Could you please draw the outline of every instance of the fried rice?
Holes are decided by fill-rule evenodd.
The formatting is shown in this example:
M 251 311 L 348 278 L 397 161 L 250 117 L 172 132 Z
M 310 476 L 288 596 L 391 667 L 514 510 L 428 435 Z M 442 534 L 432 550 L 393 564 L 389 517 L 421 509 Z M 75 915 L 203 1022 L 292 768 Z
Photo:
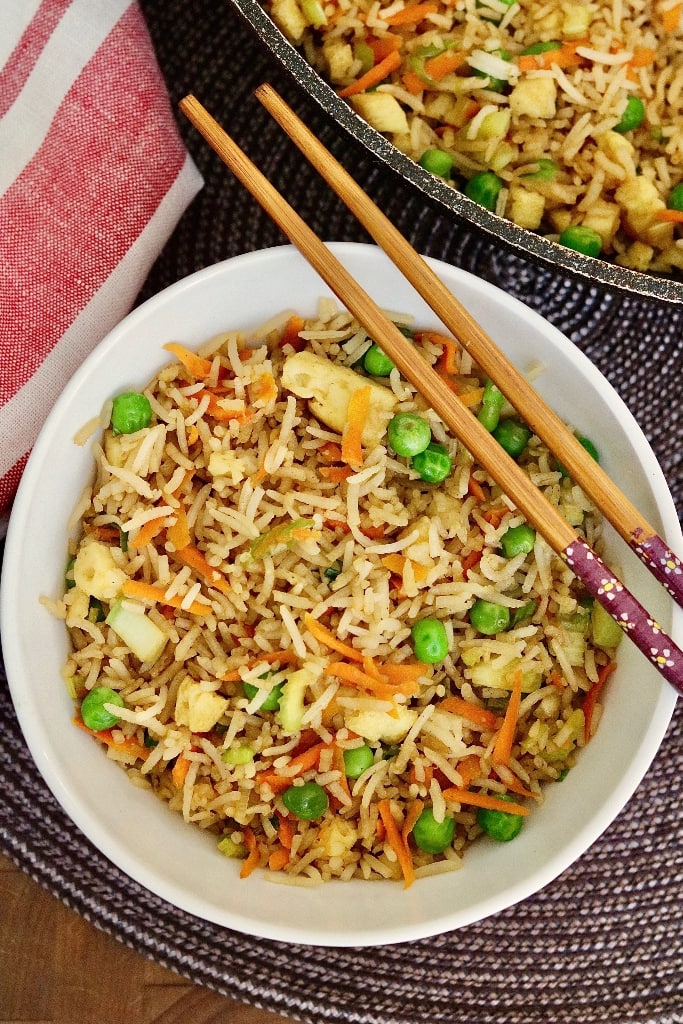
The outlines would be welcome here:
M 406 0 L 268 0 L 264 5 L 280 28 L 355 111 L 405 153 L 502 217 L 575 248 L 566 229 L 591 229 L 597 253 L 621 265 L 646 272 L 679 274 L 683 265 L 683 177 L 683 4 L 678 0 L 568 0 L 436 0 L 409 4 Z M 485 195 L 478 176 L 487 174 Z
M 151 414 L 149 424 L 130 433 L 113 430 L 111 402 L 93 429 L 94 477 L 76 505 L 65 594 L 52 608 L 64 617 L 72 649 L 63 673 L 76 709 L 74 723 L 92 734 L 136 786 L 148 788 L 190 824 L 212 835 L 220 853 L 241 859 L 241 875 L 263 867 L 273 879 L 306 885 L 329 879 L 412 879 L 459 868 L 465 849 L 482 834 L 487 810 L 521 822 L 542 803 L 544 787 L 562 780 L 600 721 L 599 691 L 614 664 L 614 650 L 596 643 L 589 600 L 577 578 L 538 535 L 531 550 L 505 557 L 500 540 L 524 518 L 395 368 L 385 378 L 371 378 L 362 366 L 371 341 L 349 314 L 326 298 L 309 318 L 287 310 L 248 338 L 234 331 L 209 340 L 196 354 L 175 343 L 167 346 L 175 357 L 144 390 Z M 602 524 L 595 508 L 534 435 L 518 459 L 537 486 L 599 551 Z M 419 413 L 452 461 L 449 474 L 441 483 L 428 483 L 386 444 L 387 421 L 405 411 Z M 391 315 L 476 415 L 481 407 L 485 381 L 469 356 L 436 331 L 416 331 L 405 316 Z M 437 661 L 421 660 L 411 627 L 428 617 L 442 624 L 448 647 Z M 507 626 L 487 635 L 471 624 L 471 608 L 479 600 L 506 610 Z M 452 831 L 443 850 L 415 840 L 425 814 Z M 87 724 L 87 695 L 112 691 L 103 708 L 112 724 Z M 362 748 L 364 763 L 353 772 L 349 760 Z M 311 791 L 316 800 L 301 813 L 300 798 Z

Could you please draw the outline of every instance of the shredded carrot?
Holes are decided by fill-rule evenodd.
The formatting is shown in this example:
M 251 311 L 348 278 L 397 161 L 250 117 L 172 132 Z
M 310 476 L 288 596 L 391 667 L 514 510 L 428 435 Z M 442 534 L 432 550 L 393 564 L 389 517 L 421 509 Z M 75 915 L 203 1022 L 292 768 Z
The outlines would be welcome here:
M 304 625 L 309 631 L 320 643 L 341 654 L 350 660 L 361 663 L 363 659 L 363 654 L 350 646 L 342 642 L 323 626 L 311 614 L 307 613 L 304 616 Z
M 456 355 L 458 347 L 454 339 L 446 335 L 433 331 L 419 332 L 419 339 L 422 341 L 427 341 L 442 348 L 444 361 L 443 366 L 444 372 L 453 375 L 458 373 L 458 366 L 456 360 Z
M 260 860 L 260 852 L 254 832 L 249 828 L 244 828 L 243 833 L 244 841 L 248 851 L 248 855 L 242 864 L 240 872 L 240 878 L 246 878 L 259 866 Z
M 584 699 L 582 707 L 584 715 L 584 732 L 585 742 L 588 742 L 591 737 L 592 729 L 592 720 L 596 703 L 601 692 L 608 678 L 617 667 L 615 662 L 610 662 L 601 669 L 596 680 L 592 685 Z
M 401 832 L 401 836 L 407 848 L 408 839 L 414 827 L 424 808 L 424 802 L 419 799 L 415 799 L 412 803 L 406 814 Z
M 402 84 L 407 91 L 413 95 L 417 95 L 425 89 L 425 84 L 415 72 L 411 71 L 407 71 L 402 76 Z
M 226 594 L 230 593 L 231 588 L 226 578 L 219 570 L 209 564 L 202 552 L 192 545 L 189 544 L 179 550 L 175 551 L 173 557 L 183 564 L 192 568 L 204 578 L 210 586 Z
M 268 860 L 268 868 L 273 871 L 278 871 L 283 869 L 289 861 L 290 857 L 290 851 L 281 846 L 271 853 Z
M 287 765 L 288 774 L 284 777 L 275 769 L 270 768 L 257 772 L 255 778 L 258 785 L 268 784 L 274 793 L 278 793 L 288 788 L 293 782 L 294 778 L 316 767 L 320 758 L 322 751 L 329 748 L 329 743 L 320 741 L 301 753 L 291 758 Z
M 265 652 L 256 656 L 248 662 L 245 667 L 252 668 L 258 664 L 278 662 L 283 665 L 288 664 L 293 664 L 298 660 L 298 656 L 292 648 L 273 652 Z M 221 676 L 222 682 L 239 681 L 241 678 L 240 670 L 237 669 L 228 671 Z
M 491 525 L 495 528 L 499 526 L 505 516 L 509 511 L 506 505 L 487 510 L 482 517 Z
M 305 321 L 301 316 L 295 315 L 291 315 L 284 327 L 280 345 L 284 346 L 288 345 L 298 352 L 302 350 L 306 345 L 306 341 L 300 338 L 299 333 L 305 328 Z
M 510 758 L 515 735 L 520 704 L 523 679 L 522 671 L 518 669 L 514 675 L 512 689 L 502 726 L 499 731 L 494 747 L 492 757 L 494 764 L 508 764 Z
M 430 13 L 435 13 L 438 9 L 437 4 L 429 2 L 423 2 L 407 6 L 389 17 L 384 19 L 387 24 L 391 26 L 402 26 L 418 24 L 421 21 Z
M 327 442 L 316 450 L 316 455 L 319 460 L 327 464 L 333 464 L 341 461 L 342 457 L 342 453 L 341 446 L 333 442 Z
M 166 517 L 158 517 L 158 518 L 150 520 L 139 529 L 134 539 L 128 541 L 129 547 L 138 550 L 150 543 L 162 532 L 166 524 Z
M 263 482 L 267 475 L 265 468 L 264 461 L 262 461 L 259 466 L 257 470 L 250 479 L 250 481 L 254 486 Z
M 487 495 L 479 481 L 474 476 L 473 471 L 470 471 L 468 483 L 468 493 L 478 501 L 482 503 L 487 500 Z
M 632 58 L 629 62 L 629 66 L 636 68 L 649 66 L 654 63 L 656 56 L 656 52 L 653 48 L 643 47 L 634 50 Z
M 439 81 L 448 74 L 456 70 L 464 64 L 466 59 L 464 55 L 461 51 L 451 49 L 427 59 L 424 63 L 424 71 L 427 76 L 435 81 Z
M 388 799 L 384 799 L 378 802 L 378 809 L 380 817 L 386 831 L 386 837 L 395 853 L 404 878 L 404 888 L 408 889 L 414 880 L 414 870 L 411 855 L 407 844 L 403 839 L 391 812 L 390 804 Z
M 483 556 L 483 550 L 475 550 L 470 552 L 462 559 L 461 566 L 464 577 L 467 577 L 468 572 L 476 566 Z
M 475 754 L 467 756 L 456 763 L 456 770 L 461 777 L 463 789 L 468 789 L 473 780 L 482 774 L 481 762 L 480 758 Z
M 184 548 L 191 543 L 191 535 L 184 506 L 181 504 L 175 511 L 175 522 L 168 527 L 167 534 L 167 538 L 173 545 L 176 551 Z
M 537 54 L 520 55 L 518 59 L 518 67 L 521 72 L 525 72 L 543 69 L 547 70 L 554 66 L 564 69 L 580 66 L 584 61 L 576 52 L 577 46 L 585 44 L 586 40 L 577 40 L 570 42 L 566 42 L 560 47 Z
M 405 569 L 406 562 L 410 561 L 412 566 L 413 574 L 416 583 L 424 582 L 428 575 L 429 571 L 427 567 L 419 563 L 413 562 L 397 553 L 393 553 L 381 558 L 381 562 L 390 572 L 395 573 L 403 577 Z
M 464 804 L 526 816 L 530 813 L 528 808 L 515 802 L 509 802 L 488 794 L 472 792 L 454 787 L 449 787 L 441 792 L 446 801 Z
M 186 758 L 182 753 L 176 759 L 171 773 L 173 783 L 177 789 L 181 788 L 187 776 L 191 763 L 190 759 Z
M 319 470 L 320 476 L 329 481 L 337 483 L 344 481 L 353 474 L 354 470 L 349 466 L 322 466 Z
M 206 377 L 210 374 L 212 367 L 212 362 L 200 356 L 178 343 L 167 343 L 161 347 L 173 354 L 176 358 L 192 376 L 202 379 Z
M 279 841 L 282 847 L 289 851 L 292 845 L 294 834 L 294 829 L 290 820 L 283 816 L 278 816 L 278 828 L 277 832 Z
M 439 709 L 458 715 L 487 730 L 494 730 L 499 722 L 498 717 L 491 711 L 467 701 L 463 698 L 456 695 L 451 695 L 439 703 Z
M 401 35 L 386 33 L 380 37 L 370 36 L 365 41 L 368 46 L 372 51 L 376 63 L 382 60 L 391 53 L 400 49 L 403 42 Z
M 663 26 L 666 32 L 673 32 L 678 28 L 683 12 L 683 3 L 679 3 L 672 7 L 662 10 L 661 14 Z
M 371 387 L 367 385 L 354 391 L 348 403 L 347 418 L 342 437 L 342 461 L 356 470 L 363 465 L 362 442 L 362 437 L 367 421 L 370 408 Z
M 423 777 L 422 781 L 418 781 L 417 773 L 414 765 L 411 765 L 409 775 L 410 783 L 414 785 L 423 785 L 429 791 L 434 772 L 432 766 L 428 764 L 423 765 L 423 769 L 422 771 Z
M 476 388 L 469 390 L 461 391 L 458 393 L 460 402 L 467 407 L 470 407 L 478 404 L 482 399 L 484 392 L 484 388 Z
M 166 596 L 164 588 L 143 582 L 129 579 L 123 585 L 122 592 L 125 597 L 169 606 L 176 609 L 180 609 L 184 599 L 182 595 Z M 195 615 L 206 615 L 211 611 L 211 607 L 196 601 L 191 603 L 190 607 L 182 610 Z
M 119 542 L 121 537 L 121 533 L 118 526 L 112 525 L 96 525 L 85 529 L 89 536 L 95 537 L 96 539 L 106 543 Z
M 552 671 L 549 677 L 548 682 L 552 685 L 560 689 L 564 688 L 565 684 L 565 680 L 563 674 L 556 668 L 552 670 Z
M 505 786 L 507 790 L 525 798 L 538 798 L 538 796 L 527 789 L 523 785 L 512 773 L 509 769 L 505 769 L 503 765 L 493 769 Z
M 359 94 L 378 84 L 400 67 L 402 60 L 398 51 L 394 50 L 353 83 L 340 91 L 338 95 L 343 98 Z
M 386 677 L 396 683 L 415 681 L 425 674 L 425 667 L 422 663 L 410 662 L 405 662 L 400 664 L 388 663 L 382 663 L 380 670 L 381 675 Z
M 663 209 L 655 212 L 655 218 L 660 221 L 676 223 L 683 223 L 683 211 L 672 209 Z
M 224 396 L 215 390 L 204 388 L 194 396 L 199 402 L 205 396 L 209 396 L 209 403 L 207 409 L 207 414 L 211 417 L 221 422 L 237 421 L 241 423 L 247 423 L 253 416 L 253 412 L 245 408 L 239 409 L 227 409 L 219 404 L 220 400 Z
M 96 731 L 87 727 L 80 716 L 75 716 L 72 720 L 74 725 L 89 735 L 97 739 L 112 749 L 120 753 L 129 755 L 137 759 L 146 759 L 150 751 L 143 746 L 133 737 L 122 740 L 114 739 L 113 730 L 109 729 Z
M 250 385 L 249 389 L 250 399 L 254 404 L 259 403 L 266 404 L 270 402 L 274 402 L 278 396 L 278 390 L 273 375 L 267 371 L 258 376 L 256 380 Z
M 412 696 L 418 692 L 417 683 L 409 681 L 394 683 L 381 681 L 356 666 L 343 661 L 337 661 L 327 665 L 326 674 L 340 678 L 351 685 L 375 694 L 380 698 L 389 699 L 397 693 Z

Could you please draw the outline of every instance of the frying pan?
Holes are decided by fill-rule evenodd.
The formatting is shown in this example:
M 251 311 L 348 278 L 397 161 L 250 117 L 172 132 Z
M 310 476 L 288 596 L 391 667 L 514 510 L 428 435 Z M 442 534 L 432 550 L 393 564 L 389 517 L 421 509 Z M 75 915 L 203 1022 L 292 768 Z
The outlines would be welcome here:
M 347 133 L 400 178 L 442 208 L 445 213 L 513 251 L 518 255 L 564 275 L 575 277 L 607 289 L 673 303 L 683 303 L 683 281 L 670 277 L 639 272 L 576 252 L 490 212 L 423 168 L 400 151 L 352 110 L 307 62 L 301 53 L 290 43 L 256 0 L 228 0 L 278 62 L 304 91 Z

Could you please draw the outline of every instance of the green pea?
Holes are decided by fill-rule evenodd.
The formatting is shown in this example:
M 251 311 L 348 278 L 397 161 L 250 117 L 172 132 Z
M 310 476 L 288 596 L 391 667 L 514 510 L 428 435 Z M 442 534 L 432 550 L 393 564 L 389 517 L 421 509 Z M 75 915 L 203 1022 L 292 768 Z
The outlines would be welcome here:
M 86 727 L 94 731 L 101 731 L 111 728 L 120 721 L 119 716 L 105 709 L 104 704 L 111 704 L 120 707 L 124 707 L 124 701 L 120 694 L 107 687 L 96 687 L 85 696 L 81 705 L 81 717 Z
M 588 256 L 595 257 L 599 256 L 602 249 L 602 239 L 598 232 L 591 228 L 585 226 L 575 225 L 571 225 L 561 232 L 559 239 L 560 244 Z
M 667 202 L 667 208 L 683 212 L 683 182 L 681 182 L 675 186 L 670 193 Z
M 496 428 L 492 431 L 493 436 L 508 454 L 514 458 L 518 458 L 524 450 L 531 436 L 531 432 L 524 424 L 514 419 L 510 418 L 501 421 Z
M 436 822 L 432 808 L 426 806 L 415 823 L 412 834 L 415 842 L 419 849 L 429 854 L 440 854 L 452 844 L 455 833 L 455 821 L 453 817 L 445 816 L 442 822 Z
M 505 606 L 478 598 L 471 607 L 469 613 L 469 620 L 471 624 L 477 631 L 486 635 L 495 635 L 507 629 L 510 623 L 510 610 Z
M 427 617 L 416 621 L 411 630 L 411 634 L 415 656 L 420 661 L 427 664 L 435 664 L 442 661 L 448 653 L 449 647 L 447 633 L 444 625 L 440 620 L 433 617 Z
M 582 446 L 594 460 L 599 463 L 600 459 L 598 450 L 592 441 L 587 437 L 577 435 L 577 439 Z M 556 466 L 562 477 L 568 477 L 570 475 L 566 468 L 561 463 L 557 462 Z
M 503 186 L 503 180 L 492 171 L 484 171 L 476 174 L 468 181 L 465 187 L 465 194 L 472 200 L 492 212 L 495 211 L 499 194 Z
M 509 528 L 501 538 L 501 546 L 503 553 L 506 558 L 511 558 L 522 553 L 526 554 L 532 551 L 534 547 L 536 536 L 535 530 L 525 523 L 522 523 L 517 526 Z
M 426 170 L 433 174 L 446 179 L 450 177 L 454 162 L 452 157 L 444 151 L 439 149 L 426 149 L 419 160 L 420 165 Z
M 514 627 L 518 625 L 522 622 L 532 617 L 535 612 L 537 605 L 536 600 L 532 598 L 522 606 L 513 610 L 511 615 L 510 626 Z
M 506 842 L 515 838 L 521 831 L 524 819 L 522 815 L 484 808 L 479 808 L 477 812 L 477 822 L 482 830 L 495 840 L 499 842 Z M 507 795 L 497 796 L 498 799 L 514 802 L 513 798 Z
M 431 441 L 424 451 L 413 457 L 412 466 L 419 474 L 422 480 L 428 483 L 435 484 L 440 483 L 450 475 L 452 467 L 451 459 L 445 446 Z
M 374 341 L 363 357 L 363 365 L 366 372 L 372 376 L 379 377 L 388 377 L 395 366 L 393 362 Z
M 145 395 L 135 392 L 128 392 L 114 397 L 111 418 L 112 429 L 114 434 L 126 434 L 133 433 L 148 426 L 151 420 L 152 411 L 150 402 Z
M 491 380 L 487 379 L 485 383 L 481 406 L 480 410 L 478 414 L 478 419 L 487 430 L 491 433 L 497 426 L 499 421 L 500 413 L 505 401 L 503 394 Z
M 310 821 L 322 817 L 327 810 L 329 802 L 325 791 L 316 781 L 308 781 L 299 786 L 292 785 L 282 793 L 282 800 L 286 808 L 299 819 Z
M 637 129 L 642 123 L 645 116 L 645 107 L 643 102 L 638 96 L 630 95 L 627 100 L 626 106 L 619 122 L 613 130 L 622 134 Z
M 547 158 L 539 158 L 533 162 L 537 165 L 537 170 L 521 176 L 528 181 L 551 181 L 555 179 L 559 171 L 557 163 L 551 159 Z
M 367 745 L 344 750 L 343 757 L 346 777 L 353 779 L 359 778 L 374 762 L 374 754 L 371 748 Z
M 398 455 L 404 457 L 412 457 L 424 451 L 428 446 L 431 440 L 431 429 L 427 420 L 415 413 L 403 412 L 395 415 L 388 424 L 387 435 L 390 447 Z
M 279 708 L 280 700 L 284 683 L 281 683 L 274 686 L 269 692 L 265 700 L 260 706 L 259 710 L 264 711 L 274 711 Z M 243 682 L 243 688 L 245 695 L 250 701 L 256 696 L 259 691 L 259 687 L 247 682 Z

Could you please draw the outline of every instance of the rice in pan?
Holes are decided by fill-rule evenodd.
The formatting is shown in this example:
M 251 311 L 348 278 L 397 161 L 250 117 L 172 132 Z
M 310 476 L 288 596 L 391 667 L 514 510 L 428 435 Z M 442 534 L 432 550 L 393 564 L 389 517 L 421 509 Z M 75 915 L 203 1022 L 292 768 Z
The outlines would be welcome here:
M 268 0 L 265 6 L 281 29 L 361 116 L 405 153 L 497 214 L 587 254 L 600 255 L 642 272 L 679 273 L 683 265 L 683 4 L 678 0 L 517 0 L 428 0 L 422 2 L 363 0 Z
M 78 538 L 71 547 L 64 599 L 58 603 L 73 645 L 64 674 L 76 707 L 75 723 L 93 734 L 137 786 L 148 787 L 187 821 L 213 835 L 221 854 L 241 858 L 243 877 L 260 865 L 277 879 L 308 884 L 333 878 L 404 879 L 458 868 L 464 851 L 482 832 L 509 841 L 543 797 L 543 785 L 561 781 L 598 725 L 600 690 L 612 669 L 619 630 L 590 600 L 569 571 L 351 318 L 328 298 L 309 320 L 287 311 L 248 340 L 233 332 L 210 340 L 197 354 L 171 343 L 173 358 L 143 392 L 114 397 L 94 442 L 96 471 L 74 514 Z M 419 331 L 392 314 L 454 390 L 516 456 L 537 485 L 596 548 L 600 546 L 600 518 L 585 496 L 454 343 L 432 331 Z

